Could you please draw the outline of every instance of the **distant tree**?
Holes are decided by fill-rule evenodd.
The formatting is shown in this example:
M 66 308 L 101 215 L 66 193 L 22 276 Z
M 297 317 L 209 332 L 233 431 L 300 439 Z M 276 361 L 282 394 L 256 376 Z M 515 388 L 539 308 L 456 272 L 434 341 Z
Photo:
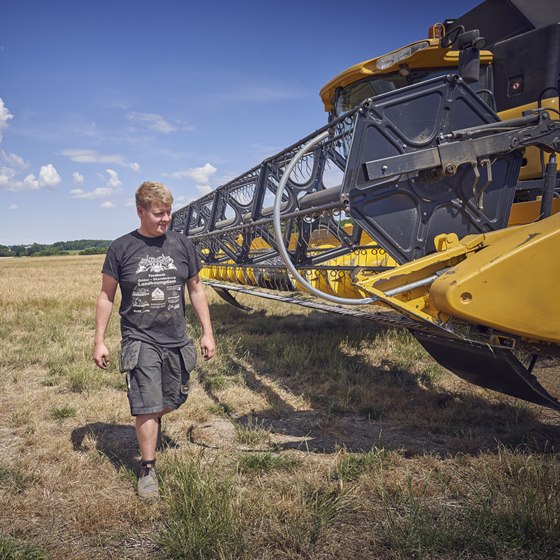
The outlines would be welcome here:
M 92 240 L 85 239 L 81 240 L 78 240 L 62 242 L 55 242 L 52 246 L 58 248 L 56 249 L 79 251 L 87 249 L 94 247 L 101 247 L 105 248 L 108 247 L 111 241 L 107 240 Z
M 48 250 L 49 246 L 43 244 L 33 243 L 31 246 L 27 247 L 27 255 L 30 256 L 37 254 L 43 251 Z
M 5 257 L 14 256 L 12 252 L 9 247 L 2 245 L 0 245 L 0 257 Z
M 34 243 L 28 246 L 16 245 L 5 247 L 9 251 L 9 255 L 4 255 L 0 252 L 0 256 L 44 256 L 68 254 L 68 251 L 81 251 L 93 249 L 99 249 L 99 252 L 91 252 L 86 254 L 100 254 L 105 253 L 112 240 L 76 240 L 74 241 L 60 241 L 49 245 L 45 244 Z
M 107 251 L 107 249 L 103 247 L 90 247 L 80 251 L 79 255 L 90 255 L 105 254 Z
M 10 247 L 12 252 L 14 256 L 18 257 L 27 256 L 27 249 L 25 246 L 21 245 L 14 245 Z
M 49 256 L 65 256 L 70 254 L 69 252 L 60 250 L 55 248 L 51 246 L 48 247 L 38 252 L 33 255 L 34 256 L 44 257 Z

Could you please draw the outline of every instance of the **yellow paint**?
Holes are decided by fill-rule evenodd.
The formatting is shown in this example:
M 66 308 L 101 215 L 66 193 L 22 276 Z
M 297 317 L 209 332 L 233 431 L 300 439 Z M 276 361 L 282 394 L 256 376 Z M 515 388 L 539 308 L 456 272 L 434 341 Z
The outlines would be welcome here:
M 538 200 L 518 203 L 515 203 L 512 207 L 509 218 L 508 227 L 516 225 L 528 224 L 535 221 L 540 217 L 541 207 L 541 198 L 536 199 Z M 552 202 L 552 214 L 560 212 L 560 199 L 556 198 Z
M 397 51 L 361 62 L 347 69 L 328 82 L 320 91 L 320 95 L 327 113 L 333 109 L 334 94 L 338 88 L 347 86 L 370 76 L 390 74 L 398 71 L 401 64 L 406 63 L 410 69 L 420 69 L 424 68 L 433 69 L 445 67 L 458 68 L 459 51 L 440 48 L 438 39 L 424 39 L 431 44 L 426 49 L 420 50 L 405 59 L 398 62 L 394 65 L 383 70 L 376 68 L 376 61 Z M 494 57 L 490 51 L 481 51 L 481 64 L 490 64 Z
M 473 254 L 436 280 L 431 287 L 429 297 L 436 308 L 455 317 L 534 340 L 560 343 L 560 213 L 535 223 L 506 230 L 507 235 L 495 236 L 488 234 L 485 248 Z

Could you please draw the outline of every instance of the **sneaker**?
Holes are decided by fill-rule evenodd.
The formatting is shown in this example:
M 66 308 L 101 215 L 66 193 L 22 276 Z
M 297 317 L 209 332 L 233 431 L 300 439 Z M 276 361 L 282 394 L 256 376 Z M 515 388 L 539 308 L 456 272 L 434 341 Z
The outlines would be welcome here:
M 155 466 L 146 466 L 148 467 L 143 467 L 138 482 L 138 495 L 141 500 L 147 503 L 155 503 L 159 498 L 159 487 L 156 473 Z

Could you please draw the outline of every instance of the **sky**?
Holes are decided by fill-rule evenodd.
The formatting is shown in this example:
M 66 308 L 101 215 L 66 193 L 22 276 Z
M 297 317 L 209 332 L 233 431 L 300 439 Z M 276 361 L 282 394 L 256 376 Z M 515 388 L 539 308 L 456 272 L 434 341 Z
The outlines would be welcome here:
M 0 0 L 0 245 L 44 243 L 82 239 L 113 239 L 138 227 L 134 198 L 135 189 L 145 180 L 164 182 L 173 192 L 176 210 L 241 174 L 324 125 L 328 121 L 318 92 L 327 82 L 348 67 L 426 37 L 428 28 L 434 23 L 459 16 L 481 3 L 477 0 L 223 0 Z

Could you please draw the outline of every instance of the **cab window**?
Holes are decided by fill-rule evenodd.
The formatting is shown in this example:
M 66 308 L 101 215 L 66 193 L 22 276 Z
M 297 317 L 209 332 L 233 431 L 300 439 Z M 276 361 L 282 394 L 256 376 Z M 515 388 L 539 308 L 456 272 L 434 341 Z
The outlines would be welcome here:
M 448 74 L 458 73 L 457 68 L 447 67 L 427 70 L 423 69 L 411 69 L 406 76 L 398 72 L 387 74 L 373 76 L 356 82 L 338 90 L 335 99 L 335 117 L 339 116 L 355 107 L 368 98 L 395 90 L 433 78 Z M 473 90 L 478 91 L 487 87 L 489 66 L 481 66 L 480 81 L 469 85 Z M 483 96 L 482 99 L 488 103 L 487 96 Z

